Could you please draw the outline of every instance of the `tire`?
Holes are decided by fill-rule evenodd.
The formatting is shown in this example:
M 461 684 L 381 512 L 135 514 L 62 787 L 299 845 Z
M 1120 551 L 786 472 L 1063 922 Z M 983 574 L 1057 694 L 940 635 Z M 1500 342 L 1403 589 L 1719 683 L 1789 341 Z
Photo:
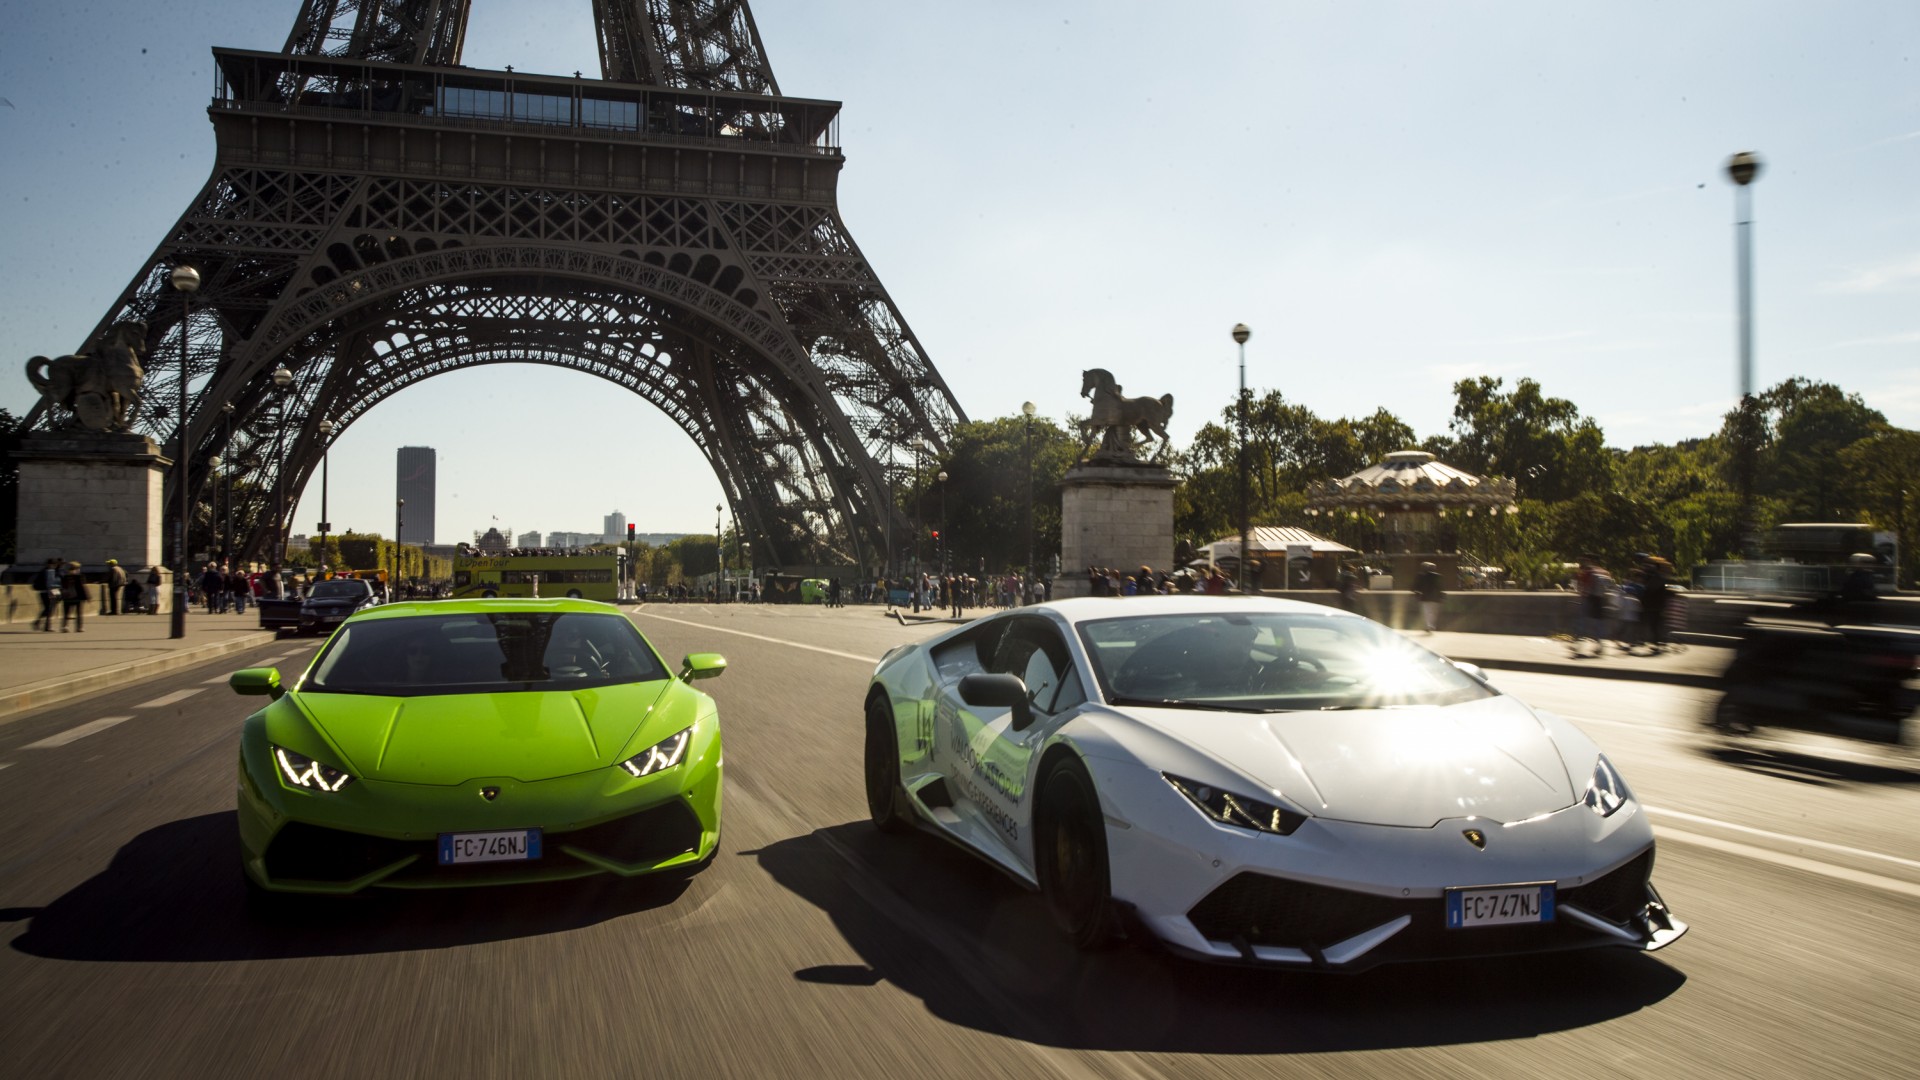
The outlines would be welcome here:
M 1118 933 L 1118 922 L 1111 896 L 1104 818 L 1089 774 L 1078 759 L 1070 756 L 1059 759 L 1044 775 L 1036 807 L 1035 858 L 1037 875 L 1046 904 L 1055 922 L 1079 950 L 1095 952 L 1112 944 Z
M 582 598 L 582 593 L 576 589 L 569 589 L 566 594 L 566 598 L 578 599 Z
M 897 834 L 909 831 L 911 824 L 906 815 L 906 794 L 900 778 L 900 764 L 893 718 L 884 698 L 877 697 L 869 702 L 866 718 L 865 761 L 865 786 L 870 818 L 875 828 L 884 833 Z
M 498 594 L 496 590 L 489 589 L 482 592 L 482 598 L 489 599 L 497 598 Z

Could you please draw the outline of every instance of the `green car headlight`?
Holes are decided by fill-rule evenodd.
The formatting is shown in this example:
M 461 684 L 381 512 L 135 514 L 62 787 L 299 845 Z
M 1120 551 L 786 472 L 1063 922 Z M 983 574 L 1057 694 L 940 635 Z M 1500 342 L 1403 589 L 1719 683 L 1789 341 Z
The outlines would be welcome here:
M 271 753 L 283 779 L 291 786 L 305 790 L 337 792 L 354 781 L 354 777 L 342 770 L 326 765 L 299 753 L 276 746 L 270 746 Z
M 1280 806 L 1232 793 L 1189 779 L 1163 773 L 1163 778 L 1198 809 L 1215 821 L 1260 832 L 1288 836 L 1307 820 L 1306 816 Z
M 1620 809 L 1632 798 L 1630 791 L 1605 756 L 1601 755 L 1597 759 L 1594 771 L 1583 797 L 1584 804 L 1599 816 L 1608 817 Z
M 647 776 L 673 767 L 681 763 L 691 740 L 692 729 L 688 728 L 667 738 L 619 764 L 635 778 Z

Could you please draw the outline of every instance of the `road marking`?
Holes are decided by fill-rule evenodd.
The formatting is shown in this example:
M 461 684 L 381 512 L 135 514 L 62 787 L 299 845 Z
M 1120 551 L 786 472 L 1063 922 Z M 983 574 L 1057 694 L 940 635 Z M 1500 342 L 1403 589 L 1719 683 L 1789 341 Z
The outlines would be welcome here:
M 1877 859 L 1909 868 L 1920 869 L 1920 861 L 1853 847 L 1761 829 L 1680 811 L 1660 808 L 1642 804 L 1642 808 L 1651 813 L 1798 845 L 1817 848 L 1858 857 Z
M 870 664 L 878 664 L 879 658 L 856 654 L 743 631 L 714 626 L 708 623 L 689 621 L 641 611 L 634 614 L 697 628 L 732 634 L 770 643 L 780 644 L 800 649 L 822 653 Z
M 202 686 L 175 691 L 144 703 L 134 706 L 136 708 L 157 708 L 171 705 L 202 692 Z
M 216 678 L 205 680 L 200 684 L 204 686 L 221 685 L 229 685 L 231 674 L 214 677 Z
M 99 719 L 28 745 L 22 748 L 27 750 L 57 748 L 112 727 L 131 719 L 131 716 L 119 716 Z
M 1660 838 L 1698 846 L 1831 878 L 1920 899 L 1920 884 L 1855 870 L 1751 845 L 1668 828 L 1662 827 L 1654 830 Z

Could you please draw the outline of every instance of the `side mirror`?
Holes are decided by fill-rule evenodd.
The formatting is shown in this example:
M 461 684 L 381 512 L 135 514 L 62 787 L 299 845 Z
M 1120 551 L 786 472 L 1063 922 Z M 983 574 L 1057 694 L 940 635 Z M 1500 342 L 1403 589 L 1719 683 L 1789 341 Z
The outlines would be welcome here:
M 233 673 L 229 679 L 229 686 L 236 693 L 243 696 L 267 696 L 277 699 L 285 693 L 277 667 L 243 669 Z
M 688 682 L 718 677 L 726 670 L 727 662 L 722 654 L 708 652 L 706 653 L 691 653 L 684 656 L 681 677 Z
M 992 708 L 1010 708 L 1013 714 L 1012 727 L 1015 731 L 1023 730 L 1032 723 L 1031 699 L 1023 680 L 1011 674 L 996 674 L 976 673 L 962 677 L 958 687 L 961 700 L 969 706 Z

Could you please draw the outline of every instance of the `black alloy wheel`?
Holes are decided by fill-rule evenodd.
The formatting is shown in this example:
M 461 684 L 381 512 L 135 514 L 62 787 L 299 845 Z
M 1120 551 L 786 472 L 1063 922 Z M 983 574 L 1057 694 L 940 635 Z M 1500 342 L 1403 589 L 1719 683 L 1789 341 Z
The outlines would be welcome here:
M 911 825 L 906 816 L 906 796 L 901 782 L 897 740 L 892 713 L 884 697 L 874 697 L 867 707 L 864 764 L 866 798 L 872 823 L 880 832 L 896 834 L 908 831 Z
M 1042 781 L 1036 810 L 1035 859 L 1041 890 L 1054 921 L 1081 951 L 1095 951 L 1110 945 L 1117 935 L 1118 923 L 1110 895 L 1110 882 L 1104 819 L 1089 775 L 1079 759 L 1067 756 L 1054 763 Z
M 566 594 L 567 598 L 578 599 L 582 598 L 582 593 L 577 589 L 569 589 Z

